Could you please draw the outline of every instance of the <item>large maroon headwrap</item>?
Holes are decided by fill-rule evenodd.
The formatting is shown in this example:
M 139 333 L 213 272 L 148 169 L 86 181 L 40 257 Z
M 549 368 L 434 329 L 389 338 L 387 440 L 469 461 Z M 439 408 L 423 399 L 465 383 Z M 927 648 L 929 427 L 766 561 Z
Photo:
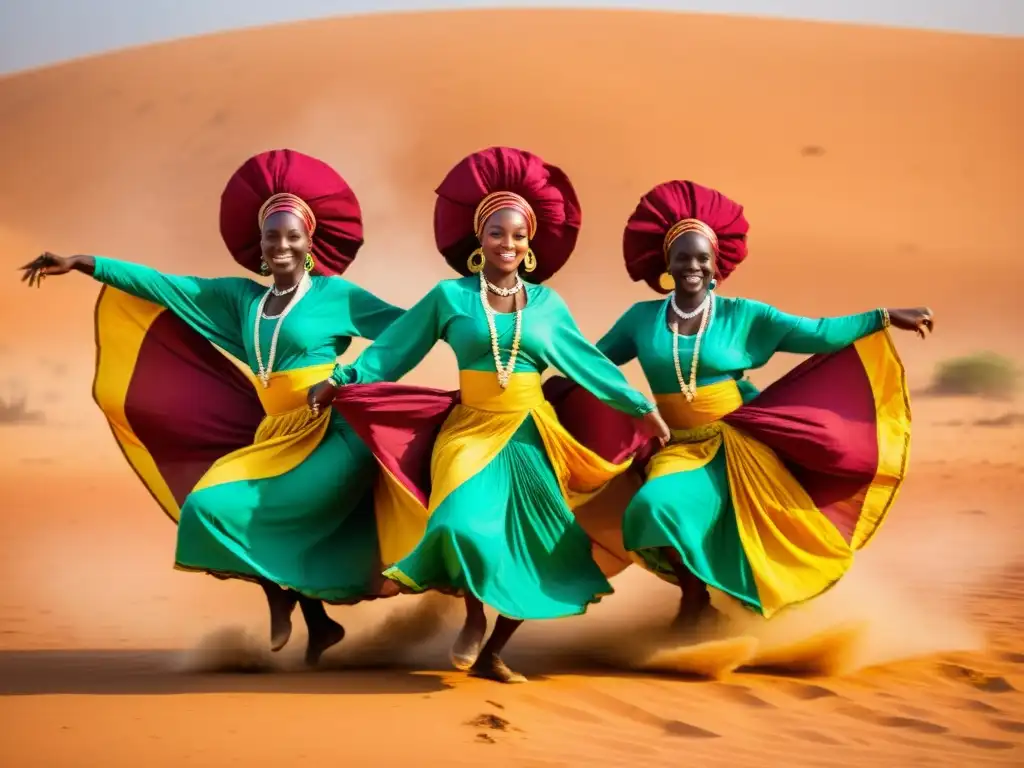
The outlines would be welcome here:
M 563 171 L 529 152 L 507 147 L 491 147 L 466 157 L 450 171 L 438 187 L 434 215 L 434 229 L 436 246 L 453 269 L 464 275 L 470 274 L 467 262 L 470 255 L 480 245 L 474 225 L 474 217 L 478 205 L 491 193 L 510 192 L 525 199 L 536 217 L 536 232 L 530 243 L 538 263 L 533 272 L 524 272 L 523 279 L 539 284 L 552 277 L 568 260 L 576 244 L 581 223 L 581 208 L 573 186 Z
M 273 194 L 288 193 L 304 200 L 315 220 L 315 229 L 311 241 L 316 273 L 340 276 L 352 262 L 363 243 L 363 233 L 360 205 L 354 193 L 345 180 L 327 164 L 317 159 L 290 149 L 268 151 L 250 158 L 230 178 L 221 196 L 220 227 L 223 240 L 236 261 L 247 269 L 259 273 L 261 262 L 261 227 L 259 219 L 261 208 Z
M 701 186 L 691 181 L 676 180 L 658 185 L 642 197 L 636 209 L 627 222 L 623 237 L 623 251 L 627 272 L 633 281 L 643 281 L 659 293 L 669 293 L 659 283 L 659 279 L 666 271 L 665 237 L 681 220 L 694 219 L 710 227 L 717 239 L 716 273 L 719 280 L 724 280 L 747 255 L 747 234 L 749 226 L 743 214 L 743 207 L 715 190 Z

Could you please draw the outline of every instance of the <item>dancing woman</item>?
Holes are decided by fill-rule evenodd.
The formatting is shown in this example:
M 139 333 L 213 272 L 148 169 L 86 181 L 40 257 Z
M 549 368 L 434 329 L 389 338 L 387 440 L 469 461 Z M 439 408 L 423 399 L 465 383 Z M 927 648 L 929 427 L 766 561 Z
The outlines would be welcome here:
M 637 358 L 673 435 L 669 445 L 656 451 L 646 466 L 646 481 L 625 510 L 622 541 L 648 569 L 683 589 L 677 627 L 692 627 L 710 607 L 709 584 L 766 617 L 824 592 L 849 569 L 854 552 L 870 539 L 893 504 L 907 469 L 911 416 L 904 370 L 889 335 L 889 326 L 926 335 L 934 326 L 928 309 L 879 309 L 842 317 L 814 319 L 791 315 L 752 299 L 720 297 L 714 290 L 746 256 L 747 223 L 741 207 L 718 192 L 687 181 L 672 181 L 655 187 L 643 197 L 624 230 L 624 253 L 628 275 L 669 297 L 634 304 L 596 345 L 619 366 Z M 562 389 L 557 404 L 569 429 L 581 423 L 607 439 L 635 428 L 581 390 Z M 747 370 L 762 367 L 777 351 L 816 355 L 761 393 L 744 377 Z
M 344 180 L 323 162 L 291 150 L 276 150 L 250 158 L 231 177 L 221 197 L 221 235 L 236 261 L 248 270 L 272 278 L 270 288 L 248 278 L 199 278 L 165 274 L 145 266 L 98 256 L 60 257 L 47 252 L 26 266 L 23 280 L 40 286 L 45 278 L 78 270 L 105 284 L 95 312 L 98 361 L 94 393 L 124 454 L 146 486 L 178 526 L 175 568 L 260 583 L 270 605 L 272 649 L 280 650 L 291 636 L 291 614 L 298 600 L 309 630 L 306 662 L 316 664 L 324 650 L 343 639 L 344 629 L 328 617 L 321 603 L 352 603 L 379 595 L 382 579 L 372 489 L 377 466 L 368 448 L 336 410 L 306 407 L 307 388 L 328 375 L 354 336 L 374 339 L 403 312 L 341 277 L 363 243 L 361 213 L 357 198 Z
M 499 147 L 474 153 L 451 170 L 436 192 L 435 239 L 448 264 L 465 277 L 442 281 L 349 365 L 339 366 L 328 381 L 311 391 L 311 403 L 327 404 L 344 385 L 397 380 L 421 360 L 440 338 L 451 346 L 459 362 L 460 402 L 449 411 L 432 447 L 425 535 L 412 552 L 384 572 L 408 591 L 436 590 L 465 596 L 470 613 L 452 654 L 454 663 L 475 675 L 505 682 L 525 681 L 500 660 L 501 651 L 523 620 L 577 615 L 612 589 L 591 555 L 591 542 L 571 511 L 629 466 L 630 456 L 609 460 L 581 446 L 560 424 L 541 387 L 541 373 L 550 366 L 559 369 L 630 420 L 643 422 L 646 431 L 667 440 L 667 429 L 652 403 L 628 385 L 622 373 L 583 337 L 560 296 L 541 284 L 565 264 L 576 242 L 581 214 L 575 192 L 563 172 L 524 151 Z M 501 614 L 487 643 L 483 604 Z

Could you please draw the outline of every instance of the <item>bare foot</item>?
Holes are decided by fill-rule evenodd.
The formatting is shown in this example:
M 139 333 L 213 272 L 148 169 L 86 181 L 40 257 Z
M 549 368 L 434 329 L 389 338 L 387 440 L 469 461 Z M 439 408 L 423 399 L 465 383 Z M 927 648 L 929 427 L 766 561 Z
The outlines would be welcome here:
M 284 590 L 275 593 L 268 592 L 268 602 L 270 610 L 270 643 L 272 652 L 278 652 L 288 643 L 292 630 L 291 616 L 297 602 L 297 596 Z
M 498 656 L 488 655 L 477 660 L 468 671 L 470 676 L 491 680 L 503 683 L 524 683 L 528 681 L 526 677 L 511 670 Z
M 467 620 L 452 647 L 450 653 L 450 659 L 455 669 L 462 671 L 470 670 L 477 661 L 482 647 L 486 630 L 486 620 L 482 623 L 478 621 Z
M 392 597 L 400 594 L 400 586 L 396 581 L 386 578 L 379 589 L 379 595 L 382 597 Z
M 345 637 L 345 631 L 341 624 L 328 619 L 314 627 L 309 627 L 309 637 L 305 657 L 306 666 L 314 667 L 318 665 L 321 657 L 326 650 L 340 642 Z
M 677 637 L 707 635 L 720 629 L 725 619 L 724 615 L 712 606 L 709 600 L 688 602 L 681 601 L 679 612 L 670 626 L 670 633 Z

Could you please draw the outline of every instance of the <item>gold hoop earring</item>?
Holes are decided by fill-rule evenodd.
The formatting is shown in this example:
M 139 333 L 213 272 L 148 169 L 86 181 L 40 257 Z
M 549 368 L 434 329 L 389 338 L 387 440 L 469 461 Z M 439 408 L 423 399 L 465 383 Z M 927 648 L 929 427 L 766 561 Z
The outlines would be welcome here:
M 315 262 L 313 257 L 311 253 L 307 253 L 305 259 L 304 266 L 306 273 L 312 272 L 315 266 Z
M 269 275 L 271 271 L 269 265 L 265 260 L 261 260 L 260 264 L 259 273 L 264 276 Z
M 524 267 L 527 272 L 531 272 L 535 270 L 537 266 L 537 260 L 532 248 L 529 248 L 524 260 Z
M 480 247 L 473 251 L 467 259 L 467 266 L 470 273 L 475 274 L 481 272 L 484 266 L 485 260 L 482 247 Z
M 659 278 L 658 283 L 661 288 L 666 291 L 672 291 L 675 287 L 675 283 L 674 279 L 670 273 L 664 271 Z

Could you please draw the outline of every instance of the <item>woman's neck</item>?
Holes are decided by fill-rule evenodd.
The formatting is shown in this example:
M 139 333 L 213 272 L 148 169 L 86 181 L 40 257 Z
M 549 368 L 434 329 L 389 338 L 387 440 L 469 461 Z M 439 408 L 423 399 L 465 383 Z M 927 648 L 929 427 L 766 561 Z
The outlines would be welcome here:
M 694 310 L 701 305 L 707 296 L 706 288 L 697 294 L 683 293 L 677 290 L 674 294 L 675 305 L 681 310 L 685 312 L 689 312 Z
M 489 265 L 485 265 L 483 271 L 484 276 L 487 281 L 498 288 L 510 288 L 516 285 L 518 278 L 517 272 L 506 272 L 493 269 L 488 269 Z
M 294 287 L 301 281 L 302 277 L 305 273 L 303 270 L 297 273 L 278 275 L 274 275 L 274 283 L 276 288 L 280 291 L 286 290 Z

